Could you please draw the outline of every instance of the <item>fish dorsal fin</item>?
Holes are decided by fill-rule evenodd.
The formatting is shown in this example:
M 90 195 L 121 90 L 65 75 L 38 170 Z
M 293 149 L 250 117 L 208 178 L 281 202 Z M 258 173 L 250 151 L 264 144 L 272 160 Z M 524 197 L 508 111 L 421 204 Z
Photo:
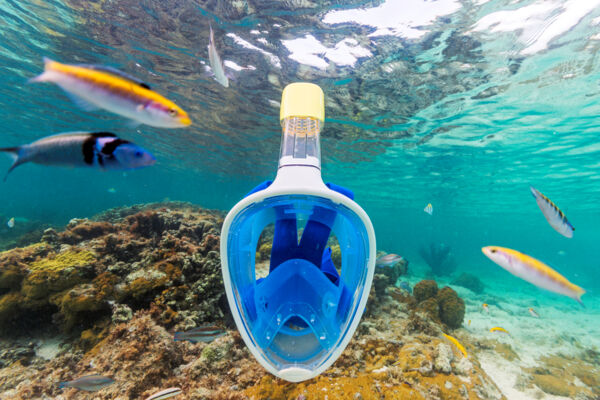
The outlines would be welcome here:
M 121 78 L 131 82 L 145 89 L 152 90 L 150 86 L 142 80 L 124 72 L 113 67 L 101 65 L 89 64 L 81 64 L 78 66 L 87 68 L 98 71 L 104 72 Z

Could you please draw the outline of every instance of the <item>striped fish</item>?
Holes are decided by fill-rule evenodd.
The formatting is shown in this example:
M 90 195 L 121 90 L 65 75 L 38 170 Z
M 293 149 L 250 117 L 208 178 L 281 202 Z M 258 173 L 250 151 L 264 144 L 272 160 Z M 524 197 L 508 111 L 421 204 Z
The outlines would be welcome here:
M 392 267 L 397 263 L 403 260 L 404 259 L 400 256 L 396 254 L 392 253 L 379 257 L 376 261 L 376 266 L 381 268 L 386 267 Z
M 560 234 L 568 238 L 572 238 L 573 236 L 574 227 L 569 222 L 564 214 L 551 200 L 536 189 L 530 186 L 530 189 L 539 207 L 549 224 Z
M 140 123 L 156 127 L 173 128 L 189 126 L 191 121 L 186 112 L 174 103 L 152 90 L 149 86 L 138 79 L 113 68 L 103 66 L 87 65 L 70 65 L 60 63 L 44 57 L 45 70 L 42 74 L 31 79 L 30 82 L 52 82 L 61 87 L 78 106 L 87 111 L 98 109 L 103 109 L 130 119 L 136 124 Z
M 144 149 L 128 141 L 118 138 L 115 134 L 107 132 L 76 132 L 72 133 L 63 133 L 43 138 L 31 143 L 16 147 L 0 148 L 0 152 L 7 152 L 14 160 L 4 179 L 5 180 L 10 172 L 21 164 L 28 162 L 52 166 L 86 167 L 96 167 L 101 169 L 120 170 L 133 169 L 152 165 L 156 162 L 154 156 Z
M 114 383 L 115 382 L 112 378 L 99 375 L 90 375 L 82 377 L 69 381 L 59 383 L 59 388 L 75 388 L 80 390 L 89 391 L 97 391 L 101 389 Z
M 226 332 L 218 327 L 213 325 L 202 325 L 202 326 L 183 332 L 176 332 L 174 335 L 174 341 L 182 341 L 187 340 L 193 343 L 202 342 L 207 343 L 211 342 L 217 338 L 226 334 Z
M 481 249 L 483 253 L 494 262 L 512 274 L 540 288 L 572 298 L 582 305 L 581 296 L 586 292 L 582 288 L 570 282 L 563 276 L 549 266 L 534 258 L 527 255 L 511 249 L 495 246 L 488 246 Z
M 145 399 L 148 400 L 163 400 L 172 397 L 176 396 L 182 393 L 181 389 L 176 387 L 172 387 L 161 391 L 154 394 Z
M 434 214 L 433 213 L 433 208 L 431 203 L 430 203 L 424 208 L 424 212 L 428 213 L 430 215 Z
M 208 49 L 209 61 L 211 69 L 214 75 L 216 81 L 226 88 L 229 86 L 229 80 L 226 74 L 224 65 L 222 60 L 217 50 L 214 40 L 214 35 L 213 30 L 211 25 L 209 25 L 210 29 L 210 33 Z

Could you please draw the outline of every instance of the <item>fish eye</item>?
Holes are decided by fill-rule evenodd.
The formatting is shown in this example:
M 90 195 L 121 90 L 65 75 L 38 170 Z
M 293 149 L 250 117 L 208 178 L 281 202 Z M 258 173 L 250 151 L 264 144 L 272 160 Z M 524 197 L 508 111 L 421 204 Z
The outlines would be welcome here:
M 490 253 L 496 253 L 496 251 L 498 250 L 494 249 L 489 250 L 492 252 Z
M 143 153 L 140 151 L 136 151 L 134 154 L 134 156 L 138 158 L 141 157 L 142 157 Z
M 169 109 L 168 114 L 173 117 L 177 115 L 177 111 L 174 109 Z

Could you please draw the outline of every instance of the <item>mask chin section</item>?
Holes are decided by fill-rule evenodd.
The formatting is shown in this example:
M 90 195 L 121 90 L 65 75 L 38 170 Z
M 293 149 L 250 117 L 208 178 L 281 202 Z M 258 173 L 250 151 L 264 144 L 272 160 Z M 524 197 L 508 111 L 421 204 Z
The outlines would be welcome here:
M 252 329 L 254 337 L 269 359 L 276 360 L 281 367 L 293 359 L 297 366 L 313 369 L 323 357 L 324 353 L 334 345 L 341 329 L 340 323 L 346 315 L 337 316 L 336 312 L 346 313 L 338 307 L 344 293 L 343 287 L 334 285 L 317 266 L 303 259 L 291 259 L 277 266 L 266 278 L 257 283 L 255 297 L 258 323 Z M 295 294 L 293 301 L 289 301 L 291 292 Z

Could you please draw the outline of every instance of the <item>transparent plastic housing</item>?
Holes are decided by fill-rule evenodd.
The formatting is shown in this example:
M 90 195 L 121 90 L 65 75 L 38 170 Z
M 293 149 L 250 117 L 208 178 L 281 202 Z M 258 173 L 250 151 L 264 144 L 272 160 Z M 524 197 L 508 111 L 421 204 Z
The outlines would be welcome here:
M 282 120 L 282 136 L 279 167 L 294 165 L 301 165 L 312 166 L 320 169 L 321 165 L 320 148 L 320 131 L 322 123 L 317 119 L 306 117 L 289 117 Z

